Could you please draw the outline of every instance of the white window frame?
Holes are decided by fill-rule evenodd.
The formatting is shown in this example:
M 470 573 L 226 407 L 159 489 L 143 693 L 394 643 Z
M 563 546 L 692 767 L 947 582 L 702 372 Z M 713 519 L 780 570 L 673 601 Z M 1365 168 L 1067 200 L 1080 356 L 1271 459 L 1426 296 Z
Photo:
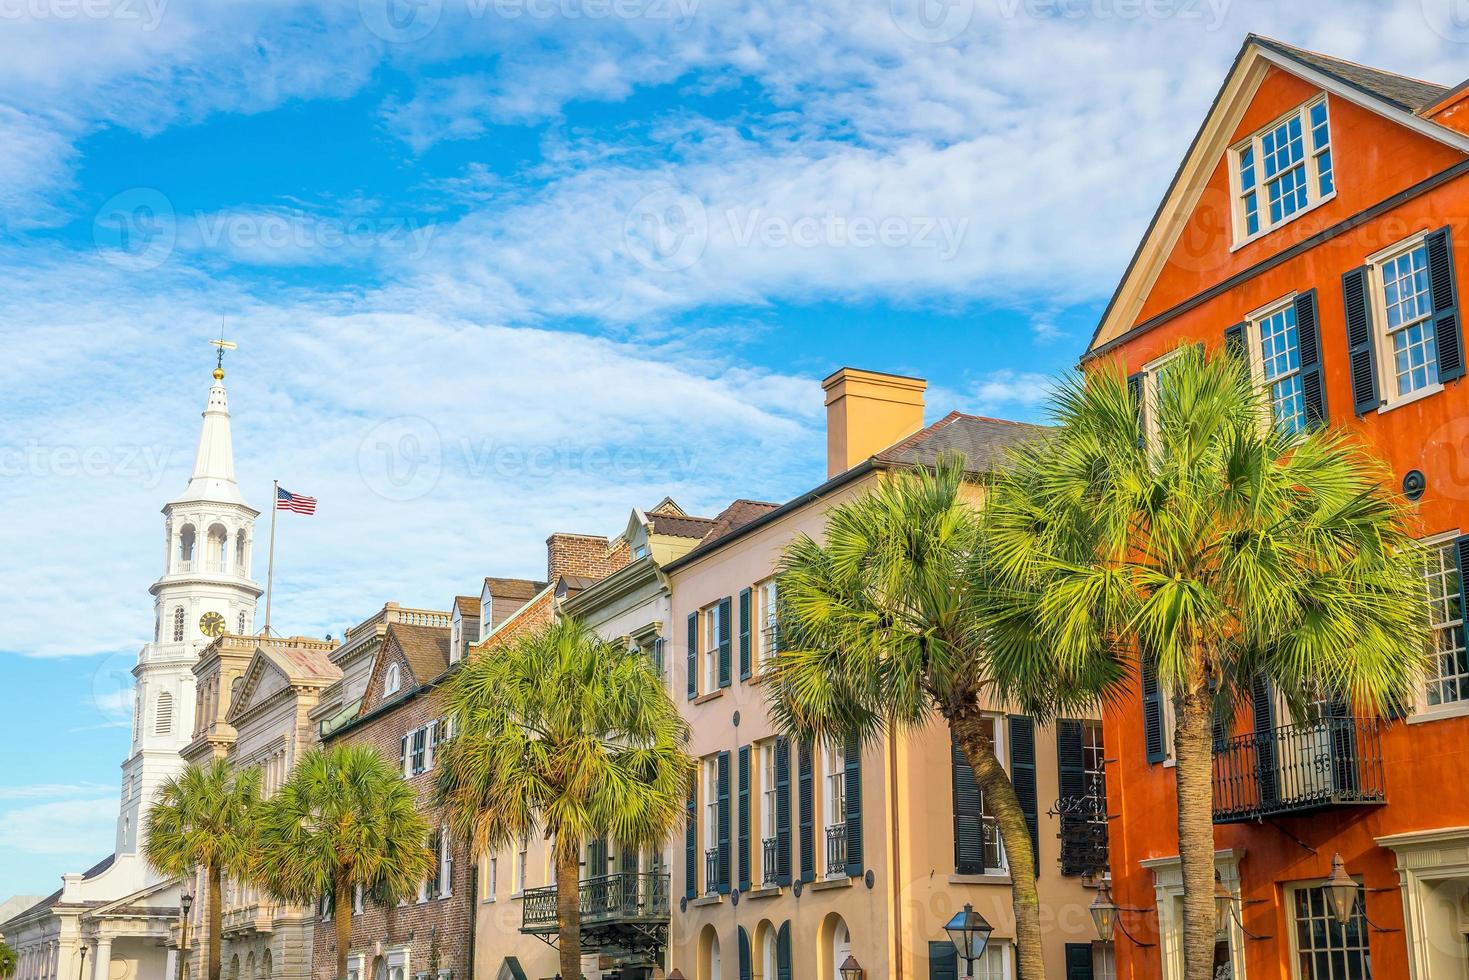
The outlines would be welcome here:
M 1321 889 L 1323 882 L 1319 881 L 1295 882 L 1285 888 L 1285 912 L 1289 942 L 1289 953 L 1288 976 L 1293 980 L 1303 980 L 1300 968 L 1301 952 L 1299 945 L 1299 922 L 1296 905 L 1298 893 Z M 1370 963 L 1370 938 L 1373 930 L 1363 914 L 1361 925 L 1362 942 L 1367 949 L 1363 953 Z M 1312 980 L 1345 980 L 1347 973 L 1338 977 L 1318 977 L 1313 970 Z M 1323 895 L 1323 905 L 1328 923 L 1332 922 L 1329 903 Z M 1363 888 L 1358 894 L 1365 907 L 1366 892 Z M 1358 876 L 1352 876 L 1361 889 L 1363 882 Z
M 385 673 L 384 686 L 383 692 L 384 696 L 396 693 L 401 688 L 401 671 L 398 664 L 394 663 L 388 666 Z
M 830 740 L 823 742 L 822 755 L 823 760 L 824 806 L 825 826 L 828 828 L 845 822 L 845 746 Z
M 757 624 L 758 636 L 757 645 L 758 653 L 757 664 L 762 670 L 775 655 L 778 644 L 777 624 L 778 608 L 777 580 L 770 577 L 756 586 L 758 613 Z
M 1264 305 L 1246 315 L 1245 320 L 1245 331 L 1250 372 L 1257 386 L 1265 393 L 1271 414 L 1266 420 L 1267 425 L 1275 422 L 1273 397 L 1268 386 L 1279 382 L 1284 376 L 1268 380 L 1265 375 L 1263 343 L 1260 336 L 1261 325 L 1267 319 L 1293 306 L 1299 295 L 1295 290 L 1285 296 Z M 1294 377 L 1300 377 L 1302 369 L 1299 360 L 1300 336 L 1301 327 L 1298 321 L 1295 327 L 1297 334 L 1297 365 L 1294 372 Z M 1308 420 L 1304 416 L 1304 401 L 1301 432 L 1305 429 Z
M 1322 93 L 1274 119 L 1231 147 L 1228 152 L 1228 171 L 1231 196 L 1231 223 L 1234 243 L 1231 250 L 1237 249 L 1286 225 L 1336 197 L 1337 191 L 1336 157 L 1332 143 L 1332 122 L 1330 106 L 1326 93 Z M 1271 224 L 1264 164 L 1263 137 L 1295 117 L 1301 122 L 1307 197 L 1306 205 Z M 1253 233 L 1248 231 L 1245 203 L 1246 189 L 1242 186 L 1241 159 L 1245 149 L 1252 149 L 1259 229 Z M 1314 146 L 1309 111 L 1318 104 L 1326 104 L 1327 143 L 1323 149 Z M 1320 158 L 1325 152 L 1332 155 L 1332 190 L 1324 195 L 1320 189 Z
M 974 961 L 974 968 L 970 976 L 971 980 L 1012 980 L 1013 976 L 1014 957 L 1011 942 L 1000 940 L 992 940 L 986 947 L 983 954 Z M 962 970 L 966 966 L 962 962 L 957 965 Z
M 1181 346 L 1144 365 L 1142 383 L 1143 414 L 1145 442 L 1151 451 L 1156 452 L 1158 445 L 1157 411 L 1158 403 L 1157 382 L 1160 371 L 1166 368 L 1169 363 L 1181 356 L 1186 348 Z
M 516 865 L 515 870 L 516 874 L 515 889 L 511 897 L 516 898 L 522 896 L 528 887 L 528 865 L 529 841 L 528 836 L 521 839 L 519 849 L 516 856 Z
M 452 844 L 450 830 L 446 825 L 441 827 L 438 869 L 437 898 L 444 899 L 452 897 L 453 863 Z
M 498 890 L 498 856 L 492 856 L 487 859 L 486 870 L 486 881 L 484 887 L 484 894 L 482 898 L 482 903 L 495 903 Z
M 348 958 L 348 975 L 347 980 L 369 980 L 364 975 L 366 967 L 365 954 L 350 954 Z
M 1405 719 L 1409 724 L 1413 724 L 1469 715 L 1469 698 L 1432 705 L 1428 704 L 1427 689 L 1429 678 L 1425 676 L 1414 692 L 1414 711 Z M 1460 531 L 1456 529 L 1423 538 L 1417 542 L 1422 548 L 1437 550 L 1451 545 L 1460 535 Z M 1469 644 L 1469 625 L 1462 618 L 1459 623 L 1462 638 Z M 1465 609 L 1465 597 L 1461 595 L 1461 614 Z M 1427 655 L 1431 658 L 1435 655 L 1431 650 Z M 1453 628 L 1451 623 L 1441 628 Z
M 701 620 L 703 624 L 702 637 L 704 648 L 701 652 L 701 659 L 703 667 L 703 684 L 699 693 L 708 693 L 719 689 L 719 621 L 721 604 L 716 602 L 702 611 Z
M 1401 396 L 1397 392 L 1394 351 L 1392 345 L 1392 335 L 1421 323 L 1432 333 L 1432 301 L 1431 290 L 1428 298 L 1430 306 L 1427 316 L 1411 324 L 1395 329 L 1390 334 L 1388 328 L 1384 273 L 1386 263 L 1424 246 L 1429 231 L 1424 229 L 1367 257 L 1373 340 L 1373 347 L 1380 405 L 1376 411 L 1381 413 L 1432 395 L 1443 390 L 1443 382 L 1436 380 L 1423 387 Z M 1437 374 L 1438 353 L 1435 344 L 1435 374 Z
M 776 786 L 776 744 L 774 739 L 768 739 L 760 743 L 760 777 L 761 783 L 760 836 L 763 845 L 763 840 L 775 837 L 778 827 L 777 816 L 778 794 Z
M 718 845 L 718 756 L 709 756 L 704 759 L 704 831 L 703 835 L 704 847 L 696 857 L 700 862 L 700 872 L 707 871 L 706 855 L 708 851 L 716 849 Z M 712 892 L 717 885 L 717 881 L 704 881 L 705 891 Z

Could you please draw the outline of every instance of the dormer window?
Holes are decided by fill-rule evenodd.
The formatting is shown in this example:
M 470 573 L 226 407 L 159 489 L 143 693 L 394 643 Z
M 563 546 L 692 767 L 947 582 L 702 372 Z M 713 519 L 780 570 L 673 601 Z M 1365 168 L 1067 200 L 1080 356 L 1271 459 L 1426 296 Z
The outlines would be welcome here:
M 1231 148 L 1231 176 L 1235 194 L 1234 222 L 1236 243 L 1242 243 L 1281 225 L 1335 194 L 1327 103 L 1324 95 L 1280 118 Z
M 395 693 L 400 689 L 401 683 L 401 674 L 399 666 L 395 663 L 388 666 L 385 676 L 383 694 L 390 695 Z

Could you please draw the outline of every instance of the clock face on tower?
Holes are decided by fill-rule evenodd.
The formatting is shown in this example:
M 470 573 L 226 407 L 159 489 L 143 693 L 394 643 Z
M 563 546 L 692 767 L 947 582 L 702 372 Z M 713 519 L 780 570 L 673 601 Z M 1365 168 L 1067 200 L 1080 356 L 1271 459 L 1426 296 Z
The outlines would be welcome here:
M 220 613 L 211 611 L 204 614 L 199 621 L 199 627 L 202 633 L 211 637 L 217 637 L 223 634 L 226 628 L 226 621 Z

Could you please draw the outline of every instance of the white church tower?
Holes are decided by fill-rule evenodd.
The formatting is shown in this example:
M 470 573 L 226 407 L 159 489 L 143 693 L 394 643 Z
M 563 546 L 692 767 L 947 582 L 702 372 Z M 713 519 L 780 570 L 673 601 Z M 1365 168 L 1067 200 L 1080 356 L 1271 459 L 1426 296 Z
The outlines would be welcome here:
M 209 393 L 192 476 L 184 491 L 164 506 L 165 558 L 162 576 L 152 585 L 155 627 L 153 639 L 141 649 L 135 669 L 135 699 L 131 754 L 123 766 L 122 796 L 117 829 L 116 854 L 138 853 L 143 804 L 152 800 L 161 784 L 184 768 L 180 752 L 192 738 L 195 709 L 195 678 L 191 670 L 199 652 L 215 637 L 225 632 L 247 635 L 254 631 L 256 602 L 262 591 L 251 578 L 254 521 L 259 512 L 247 505 L 235 479 L 230 423 L 221 357 Z

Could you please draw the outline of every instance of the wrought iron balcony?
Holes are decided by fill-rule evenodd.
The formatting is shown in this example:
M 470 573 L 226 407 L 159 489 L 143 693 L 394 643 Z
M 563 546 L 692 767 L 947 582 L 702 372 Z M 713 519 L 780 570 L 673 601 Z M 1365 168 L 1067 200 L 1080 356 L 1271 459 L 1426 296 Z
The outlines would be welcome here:
M 773 887 L 778 884 L 779 879 L 777 849 L 778 837 L 762 838 L 762 886 Z
M 847 839 L 845 822 L 826 826 L 825 838 L 826 870 L 827 877 L 846 875 L 847 857 Z
M 1060 797 L 1051 812 L 1059 818 L 1060 862 L 1062 874 L 1070 876 L 1096 876 L 1105 873 L 1109 866 L 1109 827 L 1104 783 L 1099 779 L 1093 779 L 1086 795 Z
M 705 892 L 710 895 L 717 891 L 720 878 L 720 870 L 719 853 L 717 848 L 710 848 L 705 851 Z
M 1280 726 L 1270 730 L 1233 737 L 1215 747 L 1213 765 L 1214 823 L 1242 822 L 1275 815 L 1296 814 L 1339 805 L 1381 804 L 1385 802 L 1379 720 L 1374 718 L 1326 717 L 1312 722 Z
M 670 879 L 667 873 L 620 873 L 582 879 L 579 883 L 580 918 L 584 939 L 593 938 L 597 947 L 603 944 L 609 931 L 624 929 L 647 934 L 660 928 L 666 930 L 670 912 Z M 522 932 L 530 934 L 555 934 L 560 929 L 555 885 L 525 890 L 522 899 Z

